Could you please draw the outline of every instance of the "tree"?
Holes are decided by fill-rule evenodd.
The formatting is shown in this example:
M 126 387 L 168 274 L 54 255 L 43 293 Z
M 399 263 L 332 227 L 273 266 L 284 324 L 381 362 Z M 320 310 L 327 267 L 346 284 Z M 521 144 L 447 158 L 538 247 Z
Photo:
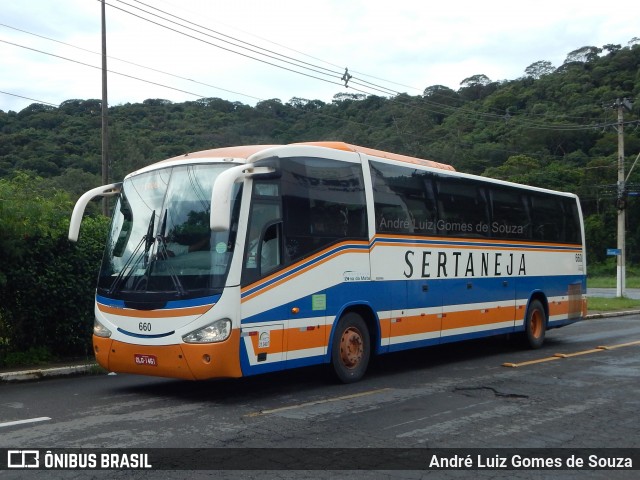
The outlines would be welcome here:
M 463 88 L 468 88 L 480 86 L 486 86 L 490 84 L 491 80 L 486 75 L 482 74 L 477 74 L 466 78 L 459 84 Z
M 477 74 L 470 77 L 466 78 L 460 83 L 461 87 L 459 91 L 460 94 L 464 99 L 473 101 L 485 98 L 496 90 L 497 86 L 497 83 L 493 83 L 485 74 Z
M 441 85 L 434 85 L 426 88 L 425 89 L 422 96 L 427 97 L 431 97 L 429 98 L 438 97 L 444 97 L 442 98 L 451 97 L 456 97 L 456 92 L 452 89 L 448 87 Z
M 569 53 L 566 58 L 564 64 L 575 63 L 586 63 L 591 62 L 597 59 L 602 50 L 603 49 L 592 46 L 584 46 Z
M 504 164 L 498 167 L 488 168 L 482 175 L 493 178 L 531 185 L 538 185 L 541 180 L 540 178 L 542 174 L 540 161 L 527 155 L 516 155 L 508 158 Z
M 537 79 L 545 75 L 548 75 L 554 72 L 555 68 L 550 61 L 540 60 L 529 65 L 525 70 L 525 74 L 530 77 Z
M 604 51 L 605 50 L 608 51 L 610 55 L 615 53 L 621 49 L 621 44 L 607 44 L 602 47 Z

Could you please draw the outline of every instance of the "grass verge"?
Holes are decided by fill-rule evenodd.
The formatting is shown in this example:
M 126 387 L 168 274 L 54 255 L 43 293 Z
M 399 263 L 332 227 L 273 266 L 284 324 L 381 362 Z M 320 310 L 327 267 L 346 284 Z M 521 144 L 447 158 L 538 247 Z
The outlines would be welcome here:
M 593 288 L 616 288 L 617 284 L 617 280 L 615 276 L 595 276 L 593 277 L 588 277 L 587 282 L 588 287 Z M 625 284 L 626 288 L 640 288 L 640 277 L 634 276 L 628 276 L 625 280 Z
M 634 310 L 640 310 L 640 300 L 636 300 L 627 298 L 615 298 L 593 297 L 589 297 L 588 302 L 588 308 L 589 312 L 599 311 L 600 312 Z

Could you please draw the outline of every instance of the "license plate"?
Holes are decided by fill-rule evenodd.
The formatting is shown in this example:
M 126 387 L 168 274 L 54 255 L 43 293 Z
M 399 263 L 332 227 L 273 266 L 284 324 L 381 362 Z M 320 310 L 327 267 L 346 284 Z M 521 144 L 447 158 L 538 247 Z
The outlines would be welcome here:
M 140 354 L 134 354 L 134 358 L 136 365 L 158 366 L 158 364 L 157 357 L 154 355 Z

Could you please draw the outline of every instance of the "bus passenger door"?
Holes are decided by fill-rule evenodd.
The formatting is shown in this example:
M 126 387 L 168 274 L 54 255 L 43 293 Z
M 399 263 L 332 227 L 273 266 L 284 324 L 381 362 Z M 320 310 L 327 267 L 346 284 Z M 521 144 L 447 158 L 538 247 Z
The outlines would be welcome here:
M 279 304 L 277 288 L 270 279 L 282 268 L 282 226 L 280 202 L 277 196 L 277 185 L 264 182 L 260 184 L 256 181 L 254 201 L 251 207 L 250 220 L 244 254 L 242 277 L 243 297 L 241 307 L 242 324 L 241 341 L 241 363 L 243 375 L 250 375 L 280 370 L 284 369 L 285 355 L 285 329 L 288 319 L 287 306 Z

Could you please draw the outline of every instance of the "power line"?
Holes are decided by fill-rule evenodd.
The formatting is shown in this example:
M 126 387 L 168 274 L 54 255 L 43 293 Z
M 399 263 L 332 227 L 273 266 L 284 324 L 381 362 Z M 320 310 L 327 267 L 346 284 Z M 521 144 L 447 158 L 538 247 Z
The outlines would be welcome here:
M 342 70 L 331 70 L 324 67 L 297 59 L 290 56 L 279 53 L 273 50 L 262 47 L 212 29 L 208 27 L 198 24 L 189 20 L 152 6 L 140 0 L 132 0 L 154 10 L 158 11 L 164 14 L 188 23 L 197 27 L 225 37 L 241 44 L 245 44 L 249 46 L 300 64 L 305 65 L 316 71 L 315 69 L 324 70 L 330 75 L 335 76 L 343 76 Z M 396 91 L 374 83 L 359 79 L 363 84 L 358 82 L 358 80 L 353 80 L 350 82 L 360 85 L 364 87 L 368 85 L 375 90 L 382 92 L 387 91 L 387 94 L 394 95 L 400 93 Z M 157 15 L 126 3 L 122 0 L 115 0 L 150 14 L 162 18 Z M 342 68 L 327 61 L 319 60 L 322 62 L 335 67 Z M 248 48 L 232 42 L 228 42 L 241 48 Z M 166 22 L 170 20 L 163 18 Z M 364 75 L 374 78 L 370 75 Z M 177 22 L 171 22 L 177 24 Z M 284 48 L 289 48 L 285 46 Z
M 214 43 L 168 26 L 144 17 L 111 4 L 106 3 L 111 7 L 148 22 L 169 30 L 204 43 L 226 51 L 270 65 L 275 67 L 322 81 L 333 84 L 340 85 L 339 83 L 313 75 L 302 72 L 264 60 L 256 58 L 252 56 Z
M 193 28 L 132 5 L 122 0 L 115 0 L 121 3 L 180 27 L 189 29 L 198 33 L 252 52 L 296 67 L 308 69 L 317 73 L 329 76 L 338 72 L 327 70 L 322 67 L 312 68 L 294 62 L 300 62 L 307 65 L 312 65 L 307 62 L 302 62 L 266 49 L 262 48 L 227 35 L 221 34 L 236 41 L 270 52 L 267 54 L 257 51 L 253 48 L 249 48 L 193 29 Z M 107 4 L 112 7 L 148 22 L 221 49 L 236 54 L 279 68 L 319 80 L 342 86 L 342 84 L 334 81 L 312 75 L 264 60 L 211 42 L 160 23 L 116 6 Z M 559 124 L 553 125 L 530 122 L 519 119 L 520 124 L 531 129 L 562 130 L 568 131 L 600 128 L 604 125 L 596 125 L 592 126 Z M 473 111 L 468 111 L 468 115 L 502 121 L 506 118 L 503 114 L 497 114 Z M 389 95 L 397 95 L 399 92 L 379 86 L 368 86 L 363 87 Z M 165 14 L 200 28 L 220 34 L 220 33 L 159 9 L 155 9 Z M 372 92 L 351 86 L 352 90 L 367 94 Z M 282 60 L 274 55 L 283 56 L 288 60 Z M 351 80 L 352 84 L 363 85 L 357 81 Z M 139 0 L 133 0 L 139 3 L 149 6 Z M 452 107 L 459 111 L 461 107 Z M 317 69 L 325 70 L 330 73 L 323 72 Z M 391 101 L 399 101 L 392 98 Z M 410 106 L 414 109 L 419 107 Z M 445 105 L 437 105 L 443 107 Z
M 430 107 L 424 111 L 444 114 L 459 113 L 471 118 L 483 118 L 496 121 L 504 121 L 506 118 L 504 114 L 500 114 L 480 112 L 473 110 L 469 110 L 462 106 L 453 106 L 442 104 L 425 99 L 424 103 Z M 606 127 L 608 124 L 600 124 L 587 126 L 582 125 L 553 124 L 533 122 L 526 120 L 517 115 L 518 123 L 527 128 L 536 129 L 559 130 L 580 130 Z M 184 77 L 150 67 L 146 67 L 136 63 L 116 58 L 116 60 L 122 61 L 139 67 L 151 70 L 180 79 L 196 83 L 232 93 L 245 96 L 258 100 L 262 100 L 254 96 L 236 92 L 209 84 Z M 109 4 L 112 7 L 141 19 L 147 21 L 189 37 L 229 51 L 237 54 L 247 56 L 234 50 L 228 49 L 219 46 L 193 36 L 158 23 L 123 9 Z M 86 51 L 90 51 L 85 49 L 29 32 L 2 24 L 0 24 L 7 27 L 66 45 Z M 390 100 L 414 109 L 423 107 L 413 105 L 408 105 L 395 97 Z M 277 65 L 270 62 L 265 62 L 273 65 L 297 73 L 309 76 L 310 75 Z M 172 21 L 157 15 L 134 6 L 133 7 L 167 21 Z M 356 88 L 352 87 L 352 90 L 368 94 L 372 93 Z M 201 28 L 218 33 L 220 33 L 197 24 L 193 24 Z M 181 89 L 176 89 L 173 87 L 167 86 L 165 87 L 192 94 L 192 92 L 187 92 Z M 394 93 L 399 93 L 389 89 L 385 94 Z M 117 0 L 126 5 L 132 7 L 131 5 L 121 0 Z M 171 22 L 184 28 L 189 28 L 175 22 Z M 509 121 L 514 119 L 515 115 L 508 116 Z M 114 73 L 131 77 L 133 77 L 129 75 L 114 72 Z M 154 81 L 149 83 L 164 86 Z M 324 81 L 328 80 L 312 76 L 312 78 L 317 78 Z M 176 18 L 188 22 L 180 17 L 173 16 Z M 145 5 L 146 4 L 137 0 L 133 0 Z M 330 82 L 341 86 L 338 82 Z M 167 13 L 159 9 L 159 12 Z M 341 72 L 330 72 L 338 74 Z M 257 61 L 264 61 L 256 58 Z M 250 56 L 248 58 L 256 59 Z M 266 51 L 272 52 L 270 49 Z M 235 37 L 226 36 L 230 38 Z
M 88 67 L 101 70 L 101 67 L 93 65 L 66 57 L 41 50 L 0 39 L 0 42 L 50 56 Z M 201 98 L 205 98 L 206 96 L 201 94 L 192 92 L 163 84 L 120 72 L 117 72 L 112 70 L 108 70 L 109 73 L 115 74 L 146 83 L 158 86 L 194 96 Z
M 193 25 L 186 25 L 130 4 L 122 0 L 115 0 L 120 3 L 136 9 L 154 17 L 213 39 L 270 59 L 288 65 L 310 71 L 316 74 L 327 76 L 332 79 L 339 79 L 344 73 L 330 70 L 320 66 L 311 64 L 243 41 L 210 29 L 155 8 L 149 7 L 175 18 Z M 246 53 L 240 52 L 217 44 L 155 21 L 117 6 L 106 3 L 111 7 L 138 18 L 161 27 L 226 51 L 282 69 L 305 76 L 337 85 L 344 86 L 341 82 L 320 77 L 281 65 L 269 60 L 265 60 Z M 372 94 L 370 92 L 353 87 L 353 84 L 388 95 L 394 95 L 400 93 L 391 89 L 368 82 L 363 83 L 352 79 L 349 88 L 367 94 Z M 193 26 L 222 35 L 228 38 L 232 38 L 235 42 L 217 37 L 208 33 L 197 30 Z M 134 0 L 146 6 L 142 1 Z M 255 48 L 265 51 L 259 51 Z
M 267 38 L 257 35 L 253 32 L 248 32 L 237 27 L 218 22 L 220 24 L 238 31 L 268 43 L 285 49 L 289 51 L 294 52 L 303 56 L 320 62 L 330 66 L 338 68 L 342 73 L 343 66 L 309 54 L 286 45 L 279 43 Z M 404 87 L 421 92 L 425 89 L 418 88 L 413 86 L 403 84 L 393 80 L 385 79 L 380 77 L 355 70 L 351 71 L 359 76 L 371 78 L 387 83 Z M 138 2 L 141 0 L 133 0 Z
M 176 78 L 182 80 L 195 83 L 204 86 L 208 87 L 260 101 L 264 99 L 247 94 L 239 92 L 196 80 L 144 65 L 112 56 L 108 56 L 107 58 L 131 65 L 140 68 Z M 101 52 L 97 52 L 62 41 L 14 27 L 6 24 L 0 23 L 0 26 L 8 28 L 17 31 L 53 42 L 73 48 L 85 52 L 101 56 Z
M 339 75 L 343 72 L 333 70 L 325 69 L 307 62 L 301 61 L 289 56 L 281 54 L 272 50 L 261 47 L 254 44 L 243 41 L 234 37 L 193 22 L 183 18 L 147 4 L 139 0 L 132 0 L 154 10 L 158 11 L 166 15 L 188 23 L 197 27 L 225 37 L 234 41 L 243 43 L 250 46 L 264 51 L 274 55 L 280 56 L 286 59 L 317 68 L 322 68 L 332 75 Z M 126 3 L 122 0 L 115 0 L 127 5 L 158 17 L 167 20 L 157 15 Z M 242 48 L 247 48 L 232 42 L 227 42 Z M 226 42 L 226 40 L 218 39 Z M 171 22 L 177 24 L 177 22 Z
M 612 123 L 586 126 L 574 125 L 549 125 L 529 123 L 520 120 L 521 123 L 529 128 L 534 128 L 563 131 L 582 130 L 605 127 L 614 124 Z M 145 79 L 132 75 L 112 70 L 108 70 L 110 73 L 175 91 L 202 98 L 208 97 L 200 93 L 197 93 L 157 82 Z M 95 69 L 100 69 L 100 67 L 66 57 L 41 50 L 0 39 L 0 42 L 54 57 Z M 496 115 L 468 110 L 463 107 L 451 107 L 456 112 L 470 117 L 485 117 L 494 120 L 503 120 L 503 118 Z M 421 110 L 422 108 L 418 105 L 411 105 L 392 97 L 389 101 L 399 104 L 414 110 Z M 245 95 L 255 99 L 262 100 L 253 96 Z M 208 85 L 209 86 L 223 90 L 219 87 Z M 169 75 L 176 76 L 166 72 L 162 72 Z M 40 36 L 43 38 L 49 38 Z
M 480 112 L 468 109 L 463 106 L 452 106 L 426 100 L 423 100 L 425 104 L 429 105 L 431 109 L 424 109 L 417 105 L 413 105 L 395 98 L 389 100 L 413 110 L 419 110 L 432 111 L 445 114 L 458 113 L 469 118 L 482 118 L 500 121 L 505 121 L 504 115 L 484 112 Z M 606 127 L 615 124 L 610 122 L 591 125 L 544 124 L 540 123 L 529 122 L 521 117 L 511 116 L 508 121 L 512 121 L 515 117 L 523 125 L 529 128 L 535 128 L 562 131 L 581 130 Z M 243 94 L 200 82 L 167 72 L 120 59 L 115 59 L 120 61 L 175 77 L 233 93 L 244 95 L 259 100 L 259 98 Z M 207 96 L 140 78 L 135 76 L 120 72 L 110 71 L 111 73 L 123 76 L 147 83 L 174 90 L 204 98 Z M 13 45 L 56 57 L 69 61 L 93 68 L 98 68 L 98 67 L 75 60 L 28 47 L 9 42 L 5 42 Z M 96 53 L 73 45 L 29 32 L 2 24 L 0 25 L 56 42 L 92 53 Z M 320 115 L 332 118 L 348 123 L 353 123 L 371 128 L 371 125 L 364 123 L 337 117 L 330 116 L 325 114 Z M 52 103 L 44 102 L 19 95 L 2 92 L 18 97 L 27 99 L 54 106 L 58 106 Z M 421 138 L 418 134 L 413 134 L 401 131 L 400 134 L 404 136 L 407 135 L 417 138 Z M 498 149 L 506 152 L 515 153 L 521 153 L 502 149 Z M 354 89 L 353 90 L 362 92 L 362 90 Z M 314 114 L 318 114 L 317 112 L 308 112 Z M 636 123 L 634 122 L 624 122 L 627 123 Z
M 59 107 L 59 104 L 56 104 L 36 99 L 17 94 L 4 91 L 0 91 L 1 94 L 3 94 L 11 96 L 28 100 L 33 101 L 37 103 L 51 106 L 55 107 Z
M 432 112 L 445 114 L 458 113 L 471 118 L 483 118 L 496 121 L 505 121 L 505 115 L 477 111 L 468 109 L 462 106 L 453 106 L 441 104 L 427 100 L 423 100 L 425 104 L 432 108 L 425 109 L 418 105 L 414 105 L 404 102 L 397 98 L 391 98 L 390 101 L 397 103 L 413 110 L 423 110 Z M 612 123 L 589 125 L 545 124 L 530 122 L 521 117 L 511 116 L 508 121 L 512 121 L 515 117 L 520 125 L 529 128 L 562 131 L 581 130 L 606 127 Z M 260 100 L 262 100 L 253 96 L 231 91 L 223 88 L 190 79 L 167 72 L 120 59 L 116 59 L 139 67 L 148 69 L 178 78 L 214 88 Z M 156 82 L 151 81 L 120 72 L 110 71 L 112 73 L 173 90 L 204 98 L 205 96 L 200 94 L 173 87 Z M 19 29 L 2 24 L 0 24 L 7 27 L 53 41 L 86 51 L 90 51 L 72 45 Z M 59 56 L 38 50 L 32 49 L 41 53 L 56 56 L 63 59 L 91 67 L 96 68 L 95 66 L 64 57 Z M 201 39 L 188 35 L 157 23 L 158 22 L 151 22 L 158 25 L 188 36 L 197 40 L 204 41 Z M 146 21 L 150 20 L 117 7 L 113 7 L 133 15 Z M 367 94 L 371 93 L 354 88 L 352 89 Z M 121 0 L 117 0 L 126 5 L 132 6 Z M 12 44 L 25 48 L 30 48 L 16 44 Z M 229 50 L 234 53 L 239 53 L 232 50 Z M 405 131 L 400 133 L 406 135 Z M 144 2 L 138 2 L 144 5 Z M 207 29 L 207 27 L 199 27 Z M 297 71 L 294 73 L 302 73 Z M 169 21 L 163 18 L 164 21 Z

